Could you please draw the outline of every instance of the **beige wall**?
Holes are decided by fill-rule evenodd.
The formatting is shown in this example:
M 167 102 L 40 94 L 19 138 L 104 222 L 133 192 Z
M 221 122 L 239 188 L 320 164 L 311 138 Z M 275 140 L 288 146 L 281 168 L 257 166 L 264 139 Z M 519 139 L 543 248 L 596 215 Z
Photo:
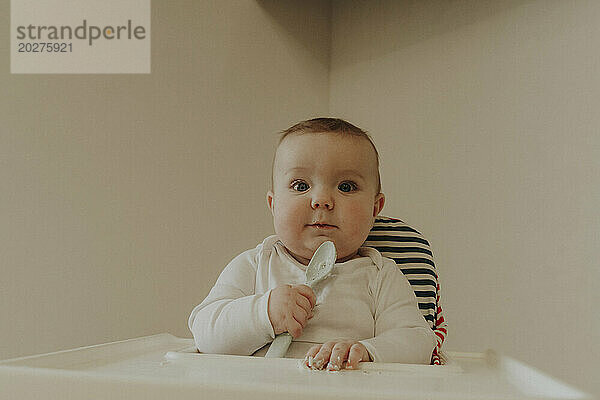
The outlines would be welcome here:
M 298 120 L 327 112 L 330 21 L 328 2 L 221 1 L 152 1 L 152 75 L 10 75 L 8 27 L 0 32 L 2 69 L 0 73 L 0 260 L 0 359 L 164 332 L 189 337 L 186 322 L 192 307 L 201 301 L 226 263 L 236 254 L 255 245 L 273 230 L 265 198 L 270 180 L 270 164 L 277 131 Z M 0 0 L 0 25 L 10 26 L 9 0 Z
M 335 1 L 333 9 L 330 113 L 347 117 L 373 133 L 383 159 L 382 180 L 387 199 L 385 214 L 401 217 L 418 227 L 431 240 L 441 275 L 450 330 L 447 349 L 480 351 L 492 347 L 600 395 L 600 383 L 595 365 L 599 357 L 600 321 L 598 317 L 600 265 L 599 231 L 600 177 L 600 1 L 414 1 Z

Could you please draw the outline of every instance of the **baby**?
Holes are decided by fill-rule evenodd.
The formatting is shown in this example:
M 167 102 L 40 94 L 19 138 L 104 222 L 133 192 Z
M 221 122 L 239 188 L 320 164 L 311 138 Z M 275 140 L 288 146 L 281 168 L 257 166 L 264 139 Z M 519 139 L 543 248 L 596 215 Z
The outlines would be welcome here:
M 318 118 L 299 123 L 283 132 L 273 163 L 272 189 L 267 193 L 267 202 L 274 219 L 275 235 L 267 238 L 255 248 L 238 255 L 225 268 L 207 297 L 191 313 L 188 323 L 199 352 L 245 355 L 264 355 L 269 344 L 278 333 L 289 332 L 294 339 L 288 351 L 288 357 L 304 357 L 313 366 L 331 369 L 354 368 L 362 361 L 415 363 L 429 364 L 436 341 L 435 336 L 420 312 L 412 288 L 393 260 L 384 257 L 375 249 L 362 246 L 385 202 L 380 183 L 378 154 L 369 136 L 359 128 L 345 121 L 331 118 Z M 332 275 L 312 289 L 304 284 L 306 267 L 317 248 L 325 241 L 333 241 L 338 256 Z

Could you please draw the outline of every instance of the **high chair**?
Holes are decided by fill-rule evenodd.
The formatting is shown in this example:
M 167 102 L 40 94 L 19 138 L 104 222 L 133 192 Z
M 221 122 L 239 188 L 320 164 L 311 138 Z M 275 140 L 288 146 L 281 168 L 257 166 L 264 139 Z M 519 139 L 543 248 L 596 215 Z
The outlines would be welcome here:
M 437 337 L 437 345 L 433 352 L 431 360 L 432 365 L 444 364 L 445 360 L 441 348 L 447 334 L 447 324 L 444 318 L 440 301 L 440 285 L 429 243 L 420 232 L 409 226 L 401 220 L 384 216 L 377 217 L 364 245 L 376 249 L 384 256 L 394 260 L 408 280 L 414 290 L 418 305 L 424 317 Z

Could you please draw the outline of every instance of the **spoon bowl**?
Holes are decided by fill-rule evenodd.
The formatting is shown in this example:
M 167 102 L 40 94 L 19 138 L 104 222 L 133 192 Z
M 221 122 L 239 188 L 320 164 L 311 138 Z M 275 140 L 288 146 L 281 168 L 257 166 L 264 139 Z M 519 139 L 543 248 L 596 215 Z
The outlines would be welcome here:
M 332 271 L 335 264 L 336 256 L 336 251 L 334 243 L 330 241 L 326 241 L 317 248 L 306 269 L 306 285 L 312 288 L 316 284 L 327 277 Z

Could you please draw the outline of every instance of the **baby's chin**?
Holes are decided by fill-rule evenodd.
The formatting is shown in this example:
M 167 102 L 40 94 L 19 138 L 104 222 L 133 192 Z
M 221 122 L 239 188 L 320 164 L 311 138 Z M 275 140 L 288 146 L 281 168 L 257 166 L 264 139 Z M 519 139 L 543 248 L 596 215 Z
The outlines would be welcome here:
M 298 261 L 304 265 L 308 265 L 312 257 L 318 248 L 321 244 L 327 241 L 333 241 L 335 246 L 335 241 L 328 239 L 324 239 L 316 244 L 309 247 L 304 247 L 298 248 L 287 246 L 284 241 L 284 245 L 287 249 L 290 254 Z M 358 249 L 350 250 L 339 248 L 336 244 L 336 249 L 337 257 L 336 262 L 344 262 L 356 257 L 358 253 Z
M 302 264 L 307 266 L 315 252 L 319 246 L 327 240 L 327 239 L 316 244 L 304 245 L 296 245 L 287 243 L 283 239 L 282 241 L 285 247 L 292 257 Z

